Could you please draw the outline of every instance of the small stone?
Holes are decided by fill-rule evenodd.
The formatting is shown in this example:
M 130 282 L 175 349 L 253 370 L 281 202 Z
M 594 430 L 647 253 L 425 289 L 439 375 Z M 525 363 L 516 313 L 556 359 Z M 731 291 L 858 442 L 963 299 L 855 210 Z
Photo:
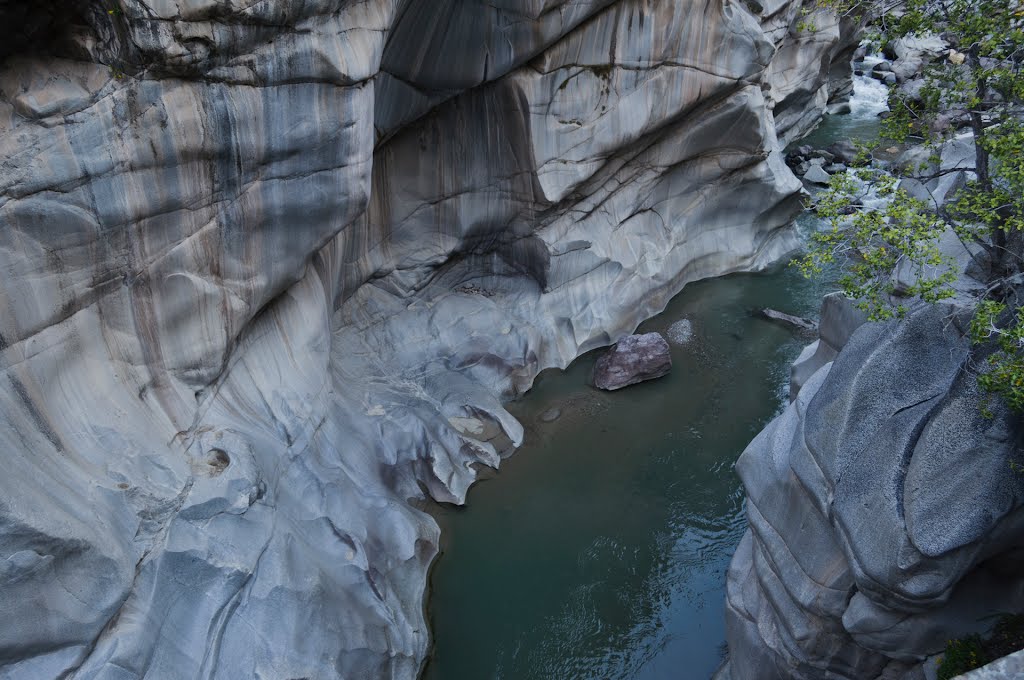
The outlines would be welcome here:
M 669 373 L 672 365 L 669 344 L 660 333 L 648 333 L 639 335 L 631 335 L 622 339 L 597 361 L 594 368 L 593 379 L 595 387 L 605 390 L 615 390 L 637 383 L 661 377 Z
M 812 165 L 804 175 L 804 180 L 813 184 L 824 185 L 828 185 L 832 177 L 820 166 L 816 165 Z
M 539 415 L 539 419 L 541 422 L 548 423 L 555 421 L 560 417 L 562 413 L 560 409 L 555 406 L 544 411 Z
M 765 308 L 757 311 L 758 315 L 768 320 L 775 322 L 792 330 L 800 332 L 805 332 L 816 333 L 818 327 L 817 323 L 811 320 L 769 308 Z
M 836 142 L 829 146 L 829 151 L 832 154 L 835 161 L 849 165 L 855 161 L 858 154 L 857 147 L 850 141 L 845 140 Z

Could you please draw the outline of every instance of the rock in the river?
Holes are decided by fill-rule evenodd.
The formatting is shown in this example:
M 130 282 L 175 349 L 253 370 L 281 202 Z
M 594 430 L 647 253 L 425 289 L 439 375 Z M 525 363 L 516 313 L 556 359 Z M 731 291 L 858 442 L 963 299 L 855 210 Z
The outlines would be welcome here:
M 539 416 L 539 421 L 546 423 L 551 423 L 561 417 L 562 413 L 561 409 L 555 407 L 551 407 L 542 412 Z
M 956 680 L 1018 680 L 1024 676 L 1024 649 L 992 662 L 983 667 L 958 676 Z
M 803 175 L 803 179 L 811 184 L 822 185 L 828 185 L 831 180 L 831 176 L 823 169 L 821 165 L 810 165 L 808 169 Z
M 794 400 L 805 382 L 821 368 L 835 359 L 841 349 L 845 346 L 853 332 L 867 321 L 866 313 L 856 307 L 855 303 L 840 293 L 832 293 L 823 297 L 818 325 L 818 339 L 806 346 L 792 366 L 790 377 L 790 401 Z
M 412 503 L 425 497 L 462 504 L 480 465 L 497 466 L 507 441 L 521 442 L 522 427 L 502 406 L 546 368 L 560 366 L 635 329 L 691 280 L 734 271 L 761 269 L 792 248 L 801 185 L 782 160 L 782 145 L 815 125 L 828 103 L 844 98 L 856 30 L 822 8 L 810 20 L 819 30 L 798 32 L 802 2 L 741 3 L 723 0 L 339 0 L 32 2 L 0 2 L 0 455 L 0 677 L 12 680 L 54 678 L 415 678 L 430 640 L 422 603 L 427 569 L 437 552 L 438 526 Z
M 850 165 L 855 163 L 859 152 L 855 144 L 848 140 L 840 140 L 829 146 L 829 150 L 833 155 L 835 162 Z
M 926 64 L 938 57 L 946 54 L 949 46 L 941 37 L 933 34 L 912 34 L 897 39 L 893 44 L 892 49 L 897 58 L 892 64 L 891 68 L 893 72 L 900 81 L 908 79 L 922 72 Z
M 756 311 L 758 315 L 766 319 L 777 323 L 792 330 L 805 333 L 816 333 L 818 329 L 817 323 L 809 319 L 793 315 L 770 308 L 764 308 Z
M 596 361 L 593 372 L 593 381 L 595 386 L 604 390 L 617 390 L 627 386 L 665 376 L 671 371 L 672 363 L 669 345 L 661 333 L 648 333 L 624 337 Z

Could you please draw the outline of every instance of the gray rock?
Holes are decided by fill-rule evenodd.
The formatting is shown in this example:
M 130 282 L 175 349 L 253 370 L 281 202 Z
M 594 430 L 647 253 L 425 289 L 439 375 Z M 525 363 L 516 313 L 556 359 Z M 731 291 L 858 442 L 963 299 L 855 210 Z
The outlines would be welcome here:
M 539 416 L 539 421 L 546 423 L 554 422 L 556 420 L 561 417 L 562 413 L 561 408 L 553 407 L 542 412 Z
M 835 161 L 843 164 L 850 165 L 854 163 L 858 154 L 858 150 L 852 141 L 842 140 L 836 142 L 829 146 L 829 151 L 833 154 Z
M 823 167 L 824 171 L 830 174 L 843 173 L 849 168 L 843 163 L 833 163 Z
M 799 36 L 791 30 L 802 4 L 787 0 L 760 9 L 724 2 L 400 0 L 328 0 L 240 2 L 121 0 L 110 14 L 86 3 L 0 3 L 0 370 L 7 385 L 0 393 L 0 612 L 0 675 L 6 678 L 415 678 L 430 640 L 422 607 L 427 569 L 437 552 L 439 527 L 415 505 L 425 497 L 461 504 L 481 465 L 496 466 L 523 429 L 501 404 L 529 388 L 537 374 L 632 331 L 690 281 L 729 272 L 759 270 L 792 249 L 801 185 L 782 161 L 782 148 L 815 125 L 831 99 L 843 96 L 843 71 L 830 63 L 858 40 L 834 18 Z
M 758 315 L 766 319 L 777 323 L 792 330 L 803 332 L 817 333 L 817 325 L 814 321 L 768 308 L 758 310 Z
M 831 180 L 831 176 L 819 165 L 811 165 L 807 171 L 803 176 L 804 180 L 812 184 L 821 185 L 828 185 Z
M 607 352 L 598 359 L 594 367 L 593 380 L 595 386 L 603 390 L 617 390 L 627 386 L 665 376 L 670 372 L 672 364 L 669 346 L 665 338 L 658 333 L 648 333 L 639 335 L 630 335 L 620 340 Z
M 899 85 L 899 91 L 908 101 L 921 103 L 923 99 L 924 89 L 928 82 L 922 77 L 915 77 L 904 81 Z
M 922 146 L 911 147 L 904 152 L 897 161 L 898 169 L 912 176 L 901 179 L 899 186 L 911 196 L 936 207 L 943 207 L 974 175 L 973 171 L 975 156 L 973 137 L 970 133 L 964 133 L 945 142 L 938 151 L 938 163 L 935 162 L 936 152 L 932 149 Z
M 1024 609 L 1024 579 L 1020 575 L 1019 541 L 1024 529 L 1024 481 L 1008 464 L 1020 458 L 1018 418 L 1000 406 L 991 420 L 980 414 L 977 380 L 964 369 L 971 346 L 957 329 L 969 315 L 967 308 L 935 306 L 916 307 L 904 322 L 860 325 L 835 359 L 808 378 L 788 408 L 753 441 L 736 465 L 747 491 L 750 528 L 734 558 L 728 577 L 727 624 L 731 679 L 784 677 L 810 680 L 827 676 L 859 678 L 911 677 L 922 660 L 943 650 L 946 640 L 981 630 L 992 613 Z M 823 313 L 821 348 L 829 334 Z

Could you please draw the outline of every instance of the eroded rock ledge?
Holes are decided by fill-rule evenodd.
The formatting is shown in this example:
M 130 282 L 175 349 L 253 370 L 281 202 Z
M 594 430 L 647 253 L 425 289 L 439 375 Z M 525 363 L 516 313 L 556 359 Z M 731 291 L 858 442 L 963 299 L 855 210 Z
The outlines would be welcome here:
M 803 133 L 848 85 L 849 36 L 826 14 L 815 17 L 813 34 L 795 31 L 799 2 L 454 0 L 156 1 L 33 3 L 1 2 L 0 108 L 0 372 L 8 387 L 0 392 L 0 612 L 0 678 L 414 678 L 430 640 L 421 607 L 426 569 L 437 551 L 438 528 L 410 503 L 425 496 L 462 503 L 477 464 L 498 465 L 495 436 L 519 441 L 522 429 L 500 402 L 528 388 L 537 373 L 630 332 L 690 280 L 765 265 L 790 248 L 789 222 L 800 185 L 782 161 L 778 145 Z

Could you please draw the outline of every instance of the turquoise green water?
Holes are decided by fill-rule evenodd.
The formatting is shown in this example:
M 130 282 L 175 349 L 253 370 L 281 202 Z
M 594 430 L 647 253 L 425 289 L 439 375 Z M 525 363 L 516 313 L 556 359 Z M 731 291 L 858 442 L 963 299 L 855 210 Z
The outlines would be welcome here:
M 688 285 L 663 313 L 640 326 L 640 331 L 665 331 L 677 319 L 691 320 L 694 337 L 686 344 L 672 347 L 674 367 L 670 376 L 613 393 L 600 392 L 587 385 L 598 351 L 580 358 L 564 372 L 546 371 L 524 399 L 508 406 L 526 427 L 525 443 L 495 475 L 470 490 L 467 507 L 437 506 L 431 510 L 442 528 L 442 551 L 432 572 L 429 614 L 435 646 L 424 673 L 424 680 L 467 680 L 700 679 L 710 677 L 724 653 L 724 573 L 745 526 L 742 488 L 732 466 L 747 444 L 784 405 L 790 364 L 806 341 L 749 312 L 763 306 L 816 319 L 824 284 L 803 280 L 794 269 L 782 266 L 766 274 L 735 275 Z M 859 78 L 851 115 L 828 118 L 808 142 L 821 147 L 842 138 L 872 139 L 886 89 Z M 552 407 L 562 410 L 559 420 L 545 424 L 539 416 Z M 811 216 L 802 217 L 802 231 L 816 228 Z
M 724 636 L 724 578 L 729 559 L 743 531 L 742 489 L 732 465 L 749 441 L 781 407 L 790 364 L 803 344 L 784 329 L 750 315 L 750 308 L 768 306 L 803 315 L 816 315 L 821 290 L 788 267 L 768 274 L 731 276 L 688 286 L 662 314 L 642 325 L 640 331 L 666 331 L 671 322 L 684 317 L 694 324 L 693 340 L 673 349 L 674 370 L 668 377 L 613 393 L 603 393 L 586 386 L 597 352 L 581 357 L 567 371 L 543 373 L 529 395 L 509 408 L 527 427 L 525 443 L 495 477 L 472 488 L 466 508 L 441 507 L 434 512 L 443 529 L 443 552 L 433 572 L 430 612 L 436 648 L 424 676 L 430 680 L 625 678 L 708 678 L 720 661 Z M 555 406 L 563 411 L 558 421 L 543 424 L 538 415 Z

